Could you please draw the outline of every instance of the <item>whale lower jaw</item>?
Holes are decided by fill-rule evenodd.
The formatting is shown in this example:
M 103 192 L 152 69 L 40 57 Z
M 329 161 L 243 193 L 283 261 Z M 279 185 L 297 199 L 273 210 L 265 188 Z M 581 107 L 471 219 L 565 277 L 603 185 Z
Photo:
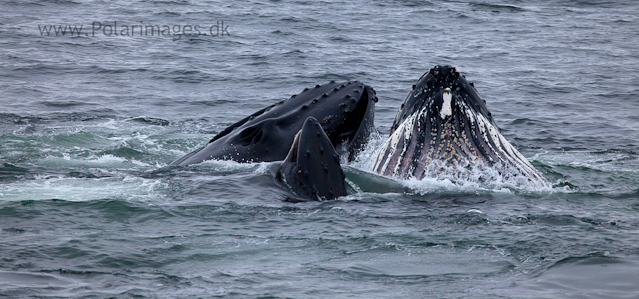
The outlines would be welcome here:
M 536 189 L 547 188 L 551 186 L 520 152 L 515 149 L 501 134 L 498 128 L 483 115 L 476 112 L 461 101 L 456 101 L 447 113 L 440 113 L 431 107 L 425 107 L 404 120 L 390 136 L 380 150 L 371 170 L 383 175 L 398 177 L 404 179 L 413 178 L 422 179 L 428 177 L 440 179 L 448 179 L 454 182 L 471 182 L 486 183 L 492 181 L 505 181 L 514 184 L 518 187 L 532 187 Z

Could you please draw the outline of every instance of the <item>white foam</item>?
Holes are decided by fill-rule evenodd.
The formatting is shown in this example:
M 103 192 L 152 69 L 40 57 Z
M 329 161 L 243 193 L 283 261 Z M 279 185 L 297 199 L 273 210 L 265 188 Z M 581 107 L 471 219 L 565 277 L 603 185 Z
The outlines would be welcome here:
M 140 167 L 150 167 L 151 165 L 147 163 L 133 159 L 127 159 L 122 157 L 118 157 L 111 154 L 107 154 L 99 156 L 92 155 L 85 158 L 72 156 L 68 153 L 61 153 L 62 157 L 58 155 L 50 155 L 41 160 L 40 164 L 48 166 L 84 167 L 89 168 L 128 168 L 137 166 Z
M 87 201 L 118 198 L 127 199 L 134 199 L 143 201 L 150 200 L 155 200 L 164 196 L 169 188 L 167 184 L 160 179 L 148 179 L 136 177 L 82 178 L 73 178 L 57 176 L 36 176 L 35 180 L 17 182 L 3 186 L 3 192 L 0 196 L 0 200 L 6 201 L 45 200 L 57 199 L 69 201 Z
M 194 165 L 191 167 L 206 168 L 212 168 L 213 171 L 218 172 L 254 172 L 260 174 L 265 173 L 267 168 L 271 163 L 270 162 L 250 163 L 240 163 L 235 161 L 227 160 L 207 160 L 200 163 Z

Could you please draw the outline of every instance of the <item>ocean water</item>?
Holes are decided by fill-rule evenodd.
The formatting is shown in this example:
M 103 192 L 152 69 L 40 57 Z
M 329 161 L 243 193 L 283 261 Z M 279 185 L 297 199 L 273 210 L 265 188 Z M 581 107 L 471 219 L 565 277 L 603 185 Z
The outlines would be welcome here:
M 344 1 L 201 1 L 193 0 L 137 1 L 7 0 L 0 2 L 0 297 L 15 298 L 568 298 L 639 298 L 639 1 L 574 0 L 570 1 L 474 1 L 366 0 Z M 381 139 L 387 136 L 397 109 L 415 81 L 437 63 L 454 65 L 474 83 L 506 136 L 554 186 L 550 191 L 519 190 L 508 185 L 453 184 L 445 180 L 401 181 L 406 190 L 387 193 L 360 191 L 332 202 L 290 202 L 269 171 L 272 165 L 212 161 L 185 168 L 166 169 L 167 164 L 207 142 L 213 135 L 248 114 L 309 87 L 333 80 L 361 80 L 377 90 L 376 126 L 381 134 L 351 169 L 365 169 Z M 148 25 L 168 30 L 151 36 L 134 30 Z M 57 26 L 83 28 L 63 36 Z

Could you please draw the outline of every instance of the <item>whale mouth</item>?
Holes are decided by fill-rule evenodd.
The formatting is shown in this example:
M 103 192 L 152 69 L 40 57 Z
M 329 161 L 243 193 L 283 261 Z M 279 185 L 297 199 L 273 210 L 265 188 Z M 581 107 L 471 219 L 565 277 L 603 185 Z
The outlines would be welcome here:
M 362 127 L 362 123 L 364 122 L 369 103 L 368 98 L 368 92 L 365 88 L 360 98 L 355 104 L 354 108 L 349 112 L 347 117 L 344 117 L 344 121 L 340 125 L 343 129 L 332 134 L 329 134 L 329 136 L 334 145 L 337 145 L 344 142 L 352 142 L 357 136 L 358 130 Z
M 465 180 L 474 170 L 491 168 L 496 169 L 505 176 L 511 176 L 524 183 L 532 182 L 537 187 L 548 187 L 548 183 L 543 178 L 530 164 L 502 135 L 491 114 L 472 83 L 451 66 L 436 66 L 422 76 L 414 86 L 402 105 L 391 128 L 391 135 L 379 152 L 376 160 L 372 167 L 374 171 L 384 175 L 406 178 L 442 177 L 445 173 L 450 180 Z
M 347 160 L 351 162 L 360 151 L 361 151 L 369 136 L 375 130 L 374 123 L 374 103 L 378 101 L 375 92 L 372 88 L 364 88 L 359 99 L 355 103 L 351 109 L 343 119 L 342 123 L 339 126 L 340 130 L 335 130 L 327 133 L 332 143 L 340 155 L 347 155 Z

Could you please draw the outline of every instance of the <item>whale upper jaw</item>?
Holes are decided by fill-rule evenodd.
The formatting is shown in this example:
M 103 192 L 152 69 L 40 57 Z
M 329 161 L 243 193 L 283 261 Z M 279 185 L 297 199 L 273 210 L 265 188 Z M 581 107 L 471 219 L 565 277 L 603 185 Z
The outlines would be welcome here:
M 322 85 L 317 85 L 313 88 L 308 88 L 287 100 L 274 104 L 256 112 L 223 130 L 202 148 L 196 150 L 173 162 L 170 166 L 180 166 L 194 164 L 213 159 L 222 160 L 231 160 L 239 162 L 257 162 L 280 161 L 285 159 L 295 137 L 308 117 L 314 117 L 322 126 L 333 145 L 340 151 L 339 155 L 348 155 L 350 160 L 362 149 L 370 134 L 374 129 L 374 108 L 377 98 L 373 89 L 369 86 L 357 81 L 338 83 L 333 81 Z
M 420 78 L 406 98 L 399 111 L 391 128 L 391 135 L 380 150 L 372 167 L 373 171 L 385 175 L 406 178 L 440 177 L 443 173 L 453 180 L 463 180 L 475 169 L 497 168 L 499 172 L 507 176 L 516 177 L 516 181 L 540 188 L 549 187 L 548 183 L 534 167 L 503 137 L 490 112 L 472 84 L 452 66 L 436 66 Z

